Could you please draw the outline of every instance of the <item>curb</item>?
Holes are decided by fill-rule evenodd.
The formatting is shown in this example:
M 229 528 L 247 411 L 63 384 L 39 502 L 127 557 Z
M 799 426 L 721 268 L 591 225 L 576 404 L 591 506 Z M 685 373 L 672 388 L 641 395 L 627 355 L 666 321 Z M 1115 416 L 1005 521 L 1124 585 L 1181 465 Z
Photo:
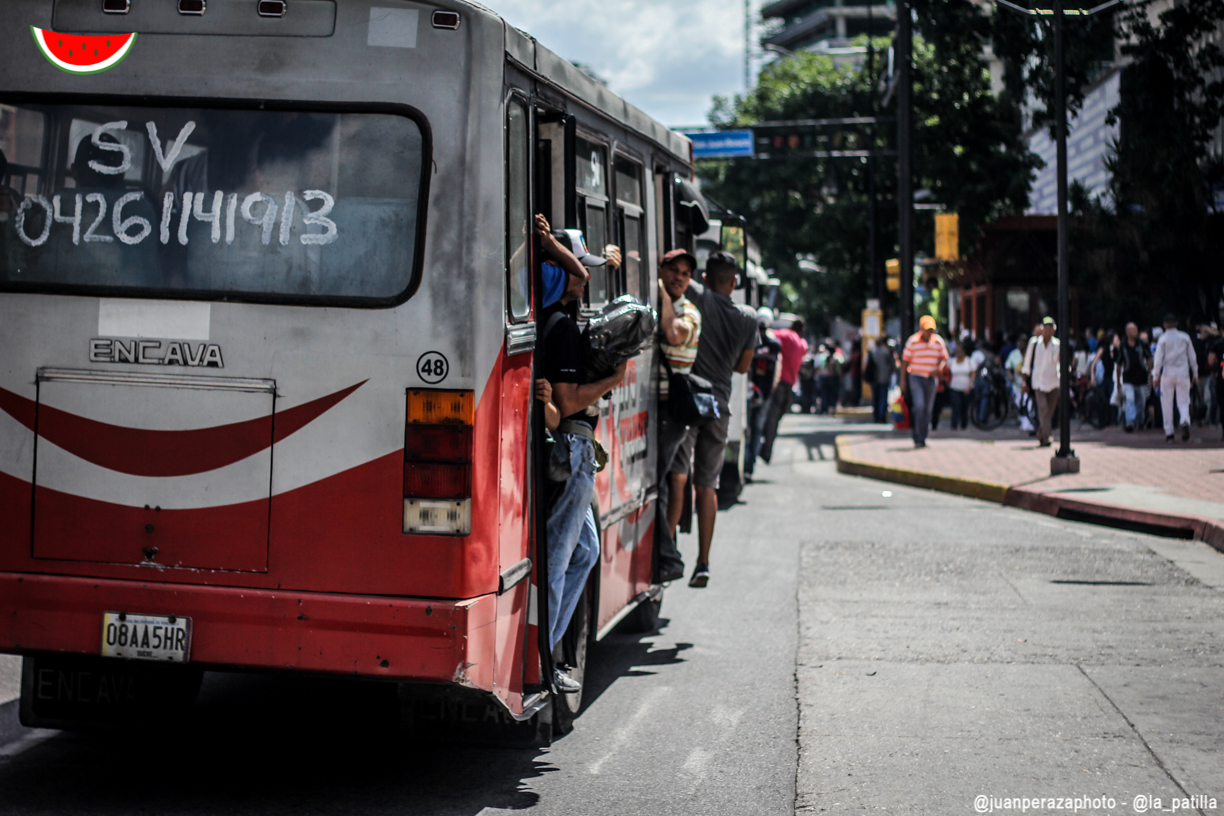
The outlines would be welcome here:
M 836 437 L 835 446 L 838 472 L 969 497 L 1003 504 L 1010 489 L 1008 485 L 949 476 L 941 474 L 880 465 L 856 459 L 848 453 L 854 437 L 846 435 Z
M 843 435 L 836 438 L 835 445 L 838 472 L 978 499 L 1065 519 L 1178 538 L 1191 538 L 1205 543 L 1224 553 L 1224 521 L 1202 517 L 1159 513 L 1079 500 L 1016 488 L 1008 485 L 882 465 L 857 459 L 851 453 L 854 436 Z

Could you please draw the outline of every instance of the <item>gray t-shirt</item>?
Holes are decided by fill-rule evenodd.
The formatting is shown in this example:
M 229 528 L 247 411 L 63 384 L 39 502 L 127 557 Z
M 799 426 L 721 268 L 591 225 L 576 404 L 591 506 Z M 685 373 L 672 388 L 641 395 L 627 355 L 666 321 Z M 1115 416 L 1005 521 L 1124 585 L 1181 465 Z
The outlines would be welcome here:
M 692 283 L 686 293 L 689 300 L 696 305 L 702 316 L 702 332 L 692 373 L 709 380 L 722 406 L 729 405 L 731 393 L 731 377 L 735 366 L 744 352 L 755 350 L 758 339 L 756 314 L 748 307 L 735 304 L 729 297 L 696 283 Z

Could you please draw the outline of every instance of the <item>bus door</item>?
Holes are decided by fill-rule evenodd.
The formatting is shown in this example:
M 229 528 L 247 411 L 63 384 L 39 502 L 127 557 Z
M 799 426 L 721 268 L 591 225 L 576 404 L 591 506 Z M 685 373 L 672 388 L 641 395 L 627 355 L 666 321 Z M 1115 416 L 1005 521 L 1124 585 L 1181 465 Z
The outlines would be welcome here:
M 504 347 L 500 362 L 499 554 L 499 591 L 496 630 L 498 663 L 494 673 L 494 690 L 514 712 L 523 710 L 524 667 L 534 649 L 528 649 L 528 623 L 531 594 L 532 551 L 530 458 L 533 397 L 532 369 L 535 343 L 531 290 L 532 264 L 531 156 L 532 148 L 530 110 L 524 97 L 512 93 L 506 105 L 505 147 L 506 167 L 506 324 Z

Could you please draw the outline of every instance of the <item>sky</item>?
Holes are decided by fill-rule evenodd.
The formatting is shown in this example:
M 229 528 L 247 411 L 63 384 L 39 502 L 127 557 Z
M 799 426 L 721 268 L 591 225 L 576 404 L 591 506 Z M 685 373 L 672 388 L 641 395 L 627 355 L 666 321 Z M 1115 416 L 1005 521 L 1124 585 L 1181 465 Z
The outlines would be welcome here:
M 671 127 L 707 124 L 712 96 L 743 93 L 744 0 L 482 0 L 507 20 L 564 58 L 588 65 L 608 82 L 610 89 L 658 120 Z M 757 0 L 751 0 L 754 10 L 760 6 Z

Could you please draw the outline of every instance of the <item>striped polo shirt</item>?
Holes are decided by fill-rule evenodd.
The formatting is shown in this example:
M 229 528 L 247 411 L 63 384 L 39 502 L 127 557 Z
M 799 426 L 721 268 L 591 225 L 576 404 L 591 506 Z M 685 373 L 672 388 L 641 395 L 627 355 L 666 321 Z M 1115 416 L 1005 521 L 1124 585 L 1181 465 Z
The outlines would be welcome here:
M 909 373 L 918 376 L 933 377 L 936 373 L 949 358 L 948 351 L 944 342 L 938 334 L 932 333 L 929 341 L 924 342 L 921 337 L 921 331 L 912 335 L 907 341 L 905 345 L 902 358 L 907 364 Z
M 701 315 L 694 304 L 684 296 L 673 302 L 676 324 L 688 328 L 688 338 L 679 345 L 661 344 L 661 348 L 673 374 L 689 373 L 696 359 L 701 329 Z M 659 382 L 659 400 L 668 399 L 669 383 L 665 368 Z

